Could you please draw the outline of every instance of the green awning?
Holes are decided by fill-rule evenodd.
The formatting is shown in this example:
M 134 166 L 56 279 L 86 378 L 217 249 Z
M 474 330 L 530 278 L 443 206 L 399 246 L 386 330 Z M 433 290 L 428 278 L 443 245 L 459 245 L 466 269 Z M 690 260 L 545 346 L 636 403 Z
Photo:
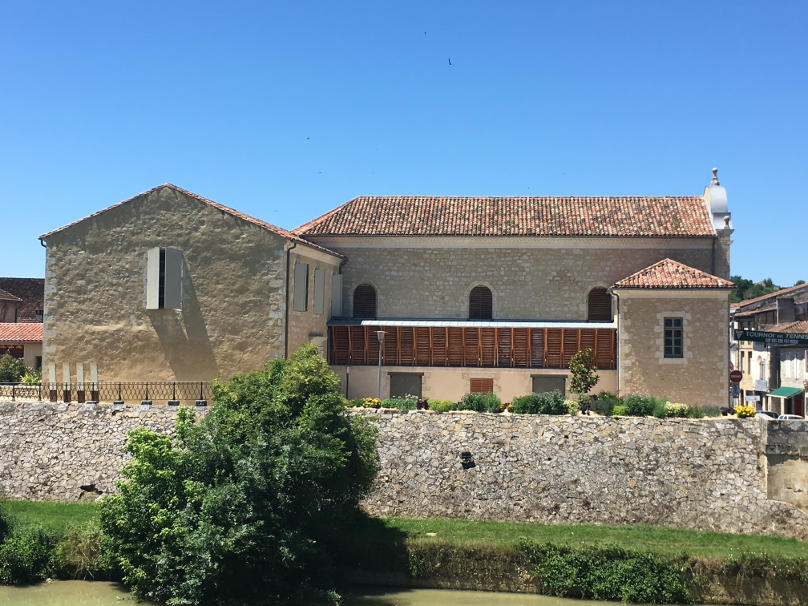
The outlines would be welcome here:
M 803 389 L 790 387 L 780 387 L 773 391 L 767 395 L 784 398 L 789 398 L 793 396 L 803 392 Z

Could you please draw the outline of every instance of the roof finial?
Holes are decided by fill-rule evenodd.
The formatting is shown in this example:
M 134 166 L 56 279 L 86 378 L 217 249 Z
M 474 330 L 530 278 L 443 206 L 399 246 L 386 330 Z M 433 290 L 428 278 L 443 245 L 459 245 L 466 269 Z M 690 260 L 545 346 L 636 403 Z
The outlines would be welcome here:
M 719 185 L 719 182 L 717 176 L 718 168 L 713 168 L 712 170 L 713 176 L 711 181 L 711 185 Z

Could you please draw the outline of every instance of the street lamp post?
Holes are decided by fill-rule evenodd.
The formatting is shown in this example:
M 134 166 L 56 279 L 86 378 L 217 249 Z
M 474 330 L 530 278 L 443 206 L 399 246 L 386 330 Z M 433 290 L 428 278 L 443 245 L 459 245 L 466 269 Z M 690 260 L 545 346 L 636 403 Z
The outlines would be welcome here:
M 381 399 L 381 389 L 382 367 L 382 347 L 385 335 L 385 333 L 382 329 L 376 332 L 375 330 L 379 345 L 378 366 L 378 389 L 377 396 L 380 401 Z

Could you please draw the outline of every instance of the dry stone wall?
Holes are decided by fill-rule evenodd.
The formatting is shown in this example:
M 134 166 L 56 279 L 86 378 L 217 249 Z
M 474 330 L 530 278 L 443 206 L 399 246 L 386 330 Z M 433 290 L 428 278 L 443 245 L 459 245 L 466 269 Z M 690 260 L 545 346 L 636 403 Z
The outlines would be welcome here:
M 378 424 L 380 472 L 363 506 L 372 514 L 383 515 L 527 521 L 548 523 L 659 524 L 733 532 L 773 532 L 808 540 L 808 514 L 796 505 L 767 497 L 768 457 L 785 449 L 793 456 L 808 453 L 808 432 L 801 423 L 786 425 L 754 419 L 697 420 L 514 415 L 353 410 Z M 124 448 L 128 431 L 141 426 L 169 434 L 175 430 L 176 409 L 157 407 L 90 405 L 0 402 L 0 483 L 7 498 L 76 501 L 110 493 L 127 457 Z

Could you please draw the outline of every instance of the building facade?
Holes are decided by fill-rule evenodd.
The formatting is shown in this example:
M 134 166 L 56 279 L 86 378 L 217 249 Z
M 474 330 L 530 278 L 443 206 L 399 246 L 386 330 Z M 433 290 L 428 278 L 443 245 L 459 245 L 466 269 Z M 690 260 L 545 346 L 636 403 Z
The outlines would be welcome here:
M 732 229 L 724 191 L 715 176 L 703 195 L 670 197 L 517 197 L 513 198 L 439 197 L 359 197 L 290 232 L 265 223 L 171 185 L 161 186 L 42 237 L 47 249 L 44 357 L 51 372 L 71 375 L 76 363 L 95 364 L 102 380 L 203 380 L 251 370 L 310 341 L 317 345 L 341 377 L 347 397 L 410 394 L 456 400 L 469 391 L 493 391 L 506 401 L 533 391 L 567 390 L 569 358 L 588 346 L 595 354 L 600 381 L 593 391 L 651 394 L 694 404 L 726 404 L 729 359 L 727 349 L 729 252 Z

